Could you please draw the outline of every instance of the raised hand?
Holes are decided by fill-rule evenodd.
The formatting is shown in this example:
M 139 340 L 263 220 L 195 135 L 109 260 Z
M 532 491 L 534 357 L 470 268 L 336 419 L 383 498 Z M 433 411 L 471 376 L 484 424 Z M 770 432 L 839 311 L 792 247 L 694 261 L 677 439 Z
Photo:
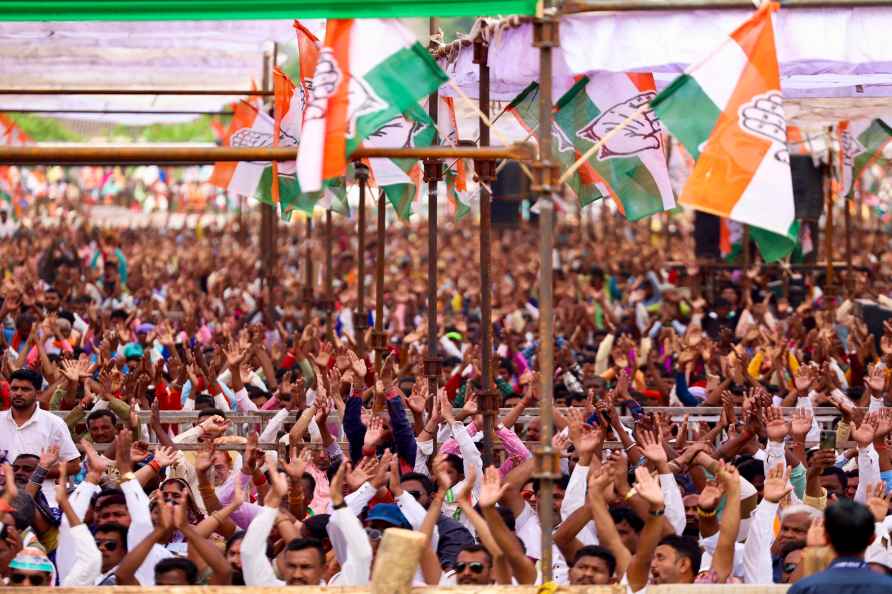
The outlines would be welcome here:
M 350 471 L 345 478 L 346 483 L 351 492 L 355 491 L 365 483 L 369 481 L 371 476 L 377 467 L 377 463 L 375 459 L 371 457 L 365 457 L 354 467 Z
M 60 448 L 59 444 L 52 444 L 42 450 L 39 459 L 39 466 L 45 469 L 49 470 L 59 461 Z
M 92 484 L 98 484 L 102 476 L 106 471 L 109 465 L 109 461 L 104 457 L 99 455 L 93 446 L 93 444 L 85 439 L 82 439 L 80 444 L 85 454 L 88 469 L 87 478 Z
M 769 440 L 776 442 L 783 442 L 790 429 L 783 417 L 782 411 L 778 407 L 772 406 L 764 409 L 763 415 L 766 427 L 766 432 Z
M 858 426 L 852 429 L 851 434 L 852 439 L 855 440 L 859 448 L 865 448 L 873 442 L 879 424 L 878 415 L 874 412 L 867 415 Z
M 876 395 L 880 395 L 884 392 L 886 384 L 886 370 L 877 365 L 873 365 L 869 371 L 867 376 L 864 380 L 867 388 Z
M 806 547 L 822 547 L 827 545 L 825 528 L 824 523 L 824 518 L 820 516 L 813 518 L 806 536 Z
M 793 413 L 790 425 L 790 434 L 796 441 L 802 441 L 811 429 L 813 424 L 813 414 L 809 409 L 803 408 L 796 408 Z
M 763 497 L 770 502 L 774 503 L 778 503 L 792 491 L 792 486 L 789 482 L 790 470 L 788 467 L 785 472 L 784 464 L 780 463 L 769 470 L 764 482 L 763 493 Z
M 293 481 L 299 481 L 303 476 L 307 467 L 312 463 L 312 453 L 310 449 L 305 449 L 298 454 L 298 450 L 297 446 L 291 446 L 289 453 L 289 460 L 286 464 L 283 460 L 282 466 L 289 478 Z
M 699 509 L 706 513 L 710 513 L 716 510 L 724 492 L 723 488 L 716 479 L 706 483 L 698 497 L 698 505 Z
M 279 472 L 275 459 L 271 453 L 267 453 L 266 459 L 271 489 L 280 500 L 287 495 L 289 487 L 287 478 L 283 473 Z
M 502 484 L 501 477 L 498 471 L 494 466 L 490 466 L 486 470 L 484 474 L 478 497 L 478 502 L 481 508 L 493 507 L 503 497 L 509 486 L 509 483 Z
M 806 393 L 815 380 L 816 376 L 815 369 L 809 365 L 803 365 L 799 367 L 798 372 L 794 378 L 794 384 L 797 390 L 801 394 Z
M 177 451 L 170 447 L 160 447 L 155 450 L 154 456 L 154 460 L 158 462 L 163 467 L 167 467 L 173 464 L 176 460 Z
M 661 508 L 664 504 L 663 494 L 657 479 L 651 475 L 645 466 L 640 466 L 635 469 L 636 484 L 635 489 L 637 494 L 650 504 L 651 508 Z
M 367 367 L 365 361 L 357 356 L 355 352 L 348 349 L 347 354 L 352 371 L 356 374 L 357 380 L 362 382 L 367 374 Z
M 876 522 L 883 522 L 888 514 L 890 503 L 892 503 L 892 490 L 887 496 L 886 491 L 886 484 L 882 481 L 866 486 L 866 504 L 874 516 Z
M 203 475 L 209 470 L 212 465 L 212 460 L 215 449 L 212 442 L 205 442 L 201 450 L 198 451 L 195 456 L 194 467 L 196 471 L 199 475 Z
M 639 435 L 638 444 L 646 458 L 651 462 L 658 465 L 668 463 L 668 458 L 663 446 L 652 432 L 644 430 L 640 430 Z
M 369 421 L 364 440 L 364 448 L 376 448 L 383 438 L 385 431 L 383 418 L 378 416 L 373 416 Z

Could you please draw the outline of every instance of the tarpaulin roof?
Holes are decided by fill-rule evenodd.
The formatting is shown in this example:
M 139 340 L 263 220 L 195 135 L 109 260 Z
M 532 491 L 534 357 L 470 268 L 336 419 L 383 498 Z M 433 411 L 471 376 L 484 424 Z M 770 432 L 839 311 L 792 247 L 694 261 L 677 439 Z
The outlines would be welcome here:
M 302 0 L 13 0 L 0 2 L 0 21 L 82 21 L 165 20 L 339 18 L 384 17 L 475 16 L 502 14 L 533 14 L 536 2 L 531 0 Z
M 64 88 L 161 89 L 250 90 L 252 83 L 261 84 L 264 51 L 271 51 L 273 42 L 294 44 L 295 35 L 291 20 L 258 21 L 127 22 L 0 23 L 0 70 L 3 74 L 2 86 L 7 89 Z M 240 97 L 200 96 L 2 95 L 0 99 L 0 111 L 14 109 L 105 109 L 128 110 L 216 110 Z M 195 115 L 84 115 L 73 118 L 112 121 L 136 125 L 191 120 Z M 304 21 L 318 34 L 324 30 L 322 21 Z
M 773 16 L 784 98 L 795 102 L 795 118 L 802 120 L 846 119 L 892 113 L 892 45 L 888 41 L 888 33 L 892 28 L 892 8 L 863 7 L 781 10 Z M 561 47 L 554 57 L 555 97 L 570 88 L 575 75 L 601 71 L 654 73 L 658 88 L 662 88 L 692 64 L 704 58 L 752 13 L 745 10 L 695 10 L 597 13 L 569 16 L 561 20 Z M 490 40 L 489 55 L 491 94 L 494 99 L 509 100 L 538 78 L 538 51 L 532 47 L 532 26 L 526 22 L 516 27 L 504 27 Z M 472 48 L 467 46 L 460 49 L 445 69 L 471 97 L 477 97 L 478 67 L 472 60 Z M 832 115 L 829 109 L 828 98 L 832 98 Z

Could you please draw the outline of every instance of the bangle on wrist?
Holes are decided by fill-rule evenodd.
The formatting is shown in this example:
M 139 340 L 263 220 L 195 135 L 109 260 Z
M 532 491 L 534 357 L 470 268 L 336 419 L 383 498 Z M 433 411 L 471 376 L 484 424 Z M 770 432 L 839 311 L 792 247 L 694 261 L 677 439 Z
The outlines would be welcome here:
M 150 461 L 148 465 L 153 469 L 156 474 L 160 473 L 162 469 L 162 468 L 161 464 L 156 460 L 154 459 Z
M 334 510 L 336 510 L 341 509 L 346 507 L 346 503 L 343 501 L 339 502 L 341 503 L 333 503 L 332 506 Z
M 652 517 L 659 517 L 664 516 L 665 512 L 665 506 L 660 508 L 656 510 L 652 509 L 649 510 L 649 515 Z
M 717 513 L 715 509 L 711 511 L 706 511 L 698 506 L 697 511 L 697 516 L 701 518 L 708 518 L 715 517 Z

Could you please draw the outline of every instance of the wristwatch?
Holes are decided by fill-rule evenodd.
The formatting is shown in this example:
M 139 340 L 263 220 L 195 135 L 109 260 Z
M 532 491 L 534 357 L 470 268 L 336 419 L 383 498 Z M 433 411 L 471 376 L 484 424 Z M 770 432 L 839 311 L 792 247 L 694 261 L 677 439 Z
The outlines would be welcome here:
M 343 501 L 337 504 L 333 504 L 332 506 L 334 510 L 345 508 L 347 505 L 345 501 Z
M 119 483 L 122 483 L 131 480 L 135 480 L 136 476 L 134 472 L 130 471 L 121 475 L 121 477 Z

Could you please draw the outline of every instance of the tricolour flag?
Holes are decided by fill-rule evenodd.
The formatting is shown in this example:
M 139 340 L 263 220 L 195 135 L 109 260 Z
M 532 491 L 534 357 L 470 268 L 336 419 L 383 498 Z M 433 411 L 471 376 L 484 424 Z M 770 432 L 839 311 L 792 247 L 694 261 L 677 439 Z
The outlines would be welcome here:
M 528 139 L 534 139 L 539 129 L 538 83 L 532 83 L 521 92 L 509 105 L 505 110 L 514 116 L 518 123 L 528 134 Z M 567 181 L 567 185 L 576 196 L 581 206 L 585 206 L 600 198 L 609 195 L 609 188 L 604 180 L 597 177 L 590 164 L 585 163 Z M 552 129 L 553 158 L 559 163 L 562 169 L 568 169 L 580 155 L 573 145 L 567 138 L 555 120 Z
M 423 172 L 419 159 L 405 159 L 373 158 L 368 160 L 372 182 L 383 189 L 387 198 L 401 219 L 406 220 L 412 213 L 412 206 L 420 197 L 423 185 Z M 425 147 L 431 145 L 436 133 L 429 115 L 417 102 L 404 115 L 399 115 L 371 134 L 364 143 L 366 147 Z
M 754 15 L 734 31 L 717 50 L 676 79 L 650 103 L 663 125 L 688 149 L 697 162 L 678 202 L 701 210 L 748 224 L 765 260 L 774 261 L 788 255 L 794 248 L 797 237 L 791 175 L 786 144 L 786 128 L 771 16 L 777 4 L 765 3 Z
M 432 93 L 448 78 L 430 55 L 397 20 L 338 20 L 328 20 L 324 46 L 321 50 L 314 74 L 310 99 L 305 115 L 297 163 L 298 178 L 306 191 L 320 191 L 324 181 L 345 175 L 348 156 L 371 134 L 418 103 L 419 99 Z
M 316 65 L 319 57 L 319 39 L 296 19 L 292 25 L 296 32 L 299 63 L 299 83 L 306 97 L 309 96 Z
M 892 141 L 892 128 L 882 119 L 851 121 L 840 122 L 837 126 L 840 148 L 841 177 L 842 183 L 841 192 L 842 196 L 853 196 L 854 181 L 860 178 L 864 170 L 878 159 L 882 158 L 885 147 Z
M 446 162 L 445 174 L 446 192 L 450 212 L 457 222 L 472 212 L 468 204 L 467 164 L 462 158 Z M 458 147 L 460 139 L 459 132 L 453 97 L 439 96 L 438 114 L 438 130 L 444 136 L 439 140 L 442 145 L 447 146 Z
M 675 207 L 675 199 L 671 186 L 661 126 L 651 110 L 647 109 L 638 115 L 618 134 L 609 139 L 589 160 L 590 171 L 599 184 L 603 184 L 627 219 L 634 221 Z M 561 132 L 562 145 L 570 141 L 570 146 L 559 146 L 559 150 L 583 154 L 640 107 L 647 104 L 656 95 L 653 75 L 645 73 L 603 73 L 580 79 L 558 102 L 554 119 Z
M 244 161 L 240 162 L 216 162 L 209 182 L 233 194 L 255 198 L 272 205 L 275 201 L 273 197 L 274 179 L 279 180 L 280 208 L 284 213 L 294 208 L 312 211 L 312 204 L 307 205 L 300 202 L 303 196 L 295 175 L 292 163 L 289 176 L 286 171 L 280 171 L 278 176 L 274 176 L 272 162 Z M 275 121 L 267 114 L 256 109 L 252 102 L 241 101 L 237 104 L 224 142 L 224 146 L 261 148 L 275 146 Z M 289 147 L 297 146 L 297 139 L 282 133 L 278 140 L 278 146 Z

